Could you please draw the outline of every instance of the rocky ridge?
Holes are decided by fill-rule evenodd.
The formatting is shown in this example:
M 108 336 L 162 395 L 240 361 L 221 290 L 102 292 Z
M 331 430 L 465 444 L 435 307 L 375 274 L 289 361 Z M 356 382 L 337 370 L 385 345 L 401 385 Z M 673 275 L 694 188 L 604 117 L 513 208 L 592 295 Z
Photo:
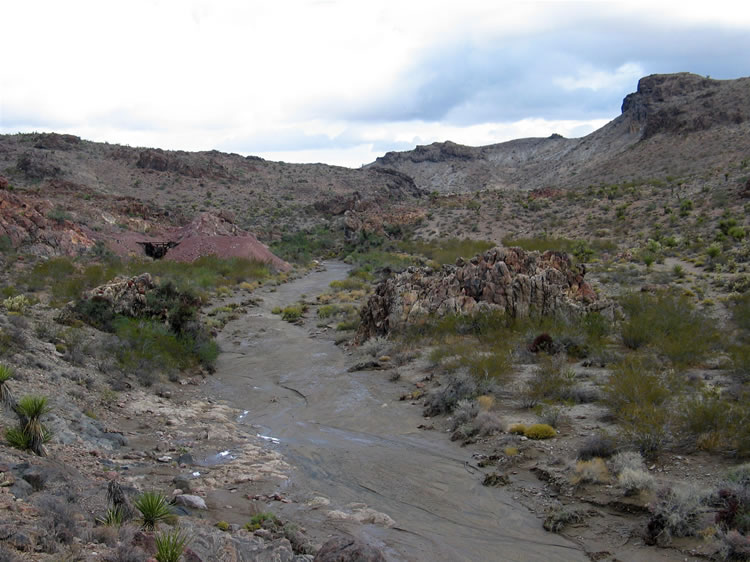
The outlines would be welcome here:
M 688 73 L 646 76 L 639 81 L 637 91 L 625 97 L 618 117 L 603 127 L 581 138 L 568 139 L 556 134 L 543 138 L 518 139 L 503 143 L 479 147 L 464 146 L 451 142 L 435 143 L 403 152 L 389 152 L 369 166 L 398 170 L 412 177 L 418 187 L 445 193 L 501 188 L 533 189 L 551 186 L 574 187 L 590 183 L 617 182 L 638 178 L 645 179 L 661 173 L 666 163 L 675 162 L 673 172 L 680 174 L 701 172 L 708 166 L 744 157 L 750 149 L 750 77 L 731 80 L 716 80 Z
M 496 310 L 515 318 L 539 315 L 576 314 L 593 308 L 599 310 L 607 306 L 584 280 L 585 267 L 573 265 L 569 256 L 561 252 L 527 252 L 519 248 L 504 248 L 496 247 L 467 261 L 460 258 L 454 266 L 444 266 L 438 271 L 425 267 L 419 268 L 413 267 L 380 283 L 361 312 L 361 323 L 357 336 L 359 342 L 374 336 L 386 335 L 428 315 L 467 314 L 482 310 Z

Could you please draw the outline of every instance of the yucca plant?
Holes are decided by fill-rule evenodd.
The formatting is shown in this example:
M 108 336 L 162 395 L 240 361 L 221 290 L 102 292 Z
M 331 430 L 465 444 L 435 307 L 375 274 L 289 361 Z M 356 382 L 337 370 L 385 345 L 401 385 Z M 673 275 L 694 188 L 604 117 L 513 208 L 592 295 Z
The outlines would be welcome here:
M 103 517 L 97 519 L 98 523 L 105 526 L 116 527 L 120 527 L 124 520 L 124 516 L 122 510 L 117 507 L 109 508 Z
M 178 529 L 173 530 L 165 533 L 158 533 L 155 537 L 156 547 L 157 551 L 155 557 L 158 562 L 178 562 L 188 542 L 188 536 L 182 531 Z
M 26 435 L 29 441 L 28 449 L 40 456 L 46 456 L 46 451 L 43 444 L 50 440 L 51 435 L 49 431 L 40 420 L 41 416 L 50 411 L 47 401 L 47 398 L 42 396 L 25 396 L 18 403 L 16 407 L 16 412 L 19 418 L 21 429 Z
M 0 403 L 12 410 L 15 410 L 16 406 L 16 401 L 7 383 L 14 375 L 13 369 L 5 365 L 0 365 Z
M 135 506 L 141 514 L 142 528 L 146 530 L 153 530 L 157 527 L 158 523 L 166 520 L 171 517 L 171 513 L 166 496 L 156 492 L 143 492 L 134 502 Z

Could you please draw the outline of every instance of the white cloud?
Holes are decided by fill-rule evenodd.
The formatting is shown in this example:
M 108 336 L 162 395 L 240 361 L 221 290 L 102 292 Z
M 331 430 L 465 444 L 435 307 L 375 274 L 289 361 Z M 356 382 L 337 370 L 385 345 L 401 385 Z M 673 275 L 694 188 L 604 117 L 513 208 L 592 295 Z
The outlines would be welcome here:
M 414 64 L 441 46 L 469 42 L 481 57 L 499 36 L 514 46 L 502 55 L 511 65 L 523 66 L 528 56 L 547 56 L 529 40 L 550 30 L 571 29 L 569 40 L 574 43 L 584 31 L 597 28 L 602 18 L 642 22 L 669 30 L 707 24 L 750 30 L 750 9 L 736 5 L 668 3 L 632 1 L 626 3 L 512 2 L 469 0 L 387 0 L 376 2 L 361 0 L 253 0 L 133 0 L 126 2 L 91 0 L 28 0 L 3 4 L 3 42 L 6 48 L 0 80 L 0 131 L 13 133 L 19 130 L 58 130 L 97 140 L 191 150 L 240 145 L 237 140 L 249 138 L 265 157 L 278 154 L 288 161 L 314 159 L 357 166 L 380 154 L 372 147 L 449 140 L 476 145 L 522 136 L 546 136 L 554 131 L 565 135 L 584 130 L 604 120 L 561 121 L 511 118 L 513 123 L 497 123 L 505 117 L 488 114 L 481 123 L 465 126 L 419 120 L 364 123 L 342 121 L 330 108 L 374 99 L 399 104 L 397 92 Z M 593 63 L 578 60 L 573 68 L 560 68 L 558 77 L 544 75 L 538 78 L 569 91 L 632 91 L 639 76 L 649 70 L 640 59 L 618 55 L 610 61 Z M 262 136 L 289 138 L 289 150 L 263 150 Z M 295 149 L 296 138 L 321 138 L 320 147 Z M 500 97 L 480 97 L 490 107 Z M 446 70 L 438 64 L 428 71 L 437 75 Z M 482 87 L 481 77 L 471 82 Z

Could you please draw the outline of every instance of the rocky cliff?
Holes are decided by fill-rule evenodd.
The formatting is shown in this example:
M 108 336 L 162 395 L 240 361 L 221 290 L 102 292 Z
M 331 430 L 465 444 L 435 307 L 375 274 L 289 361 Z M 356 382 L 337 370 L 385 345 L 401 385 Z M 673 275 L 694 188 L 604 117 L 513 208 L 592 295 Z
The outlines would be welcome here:
M 568 255 L 561 252 L 527 252 L 519 248 L 504 248 L 496 247 L 467 261 L 459 259 L 455 266 L 444 266 L 438 271 L 428 268 L 411 268 L 380 283 L 360 313 L 362 321 L 357 336 L 359 342 L 374 336 L 386 335 L 428 315 L 467 314 L 482 310 L 496 310 L 515 318 L 539 315 L 576 314 L 606 306 L 584 280 L 585 270 L 583 266 L 573 265 Z

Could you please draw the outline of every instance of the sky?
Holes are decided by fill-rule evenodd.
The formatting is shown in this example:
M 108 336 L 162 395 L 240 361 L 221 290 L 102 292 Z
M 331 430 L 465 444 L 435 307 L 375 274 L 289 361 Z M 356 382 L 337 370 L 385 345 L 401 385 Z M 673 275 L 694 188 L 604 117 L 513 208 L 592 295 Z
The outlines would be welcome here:
M 3 2 L 3 46 L 0 63 L 0 133 L 56 131 L 102 142 L 185 150 L 219 150 L 291 162 L 315 162 L 358 167 L 391 150 L 408 150 L 417 145 L 447 140 L 475 146 L 532 136 L 584 136 L 618 116 L 623 96 L 636 90 L 638 78 L 652 73 L 691 72 L 723 80 L 750 75 L 750 2 L 668 2 L 632 0 L 625 2 L 519 2 L 464 0 L 212 0 L 44 1 Z

